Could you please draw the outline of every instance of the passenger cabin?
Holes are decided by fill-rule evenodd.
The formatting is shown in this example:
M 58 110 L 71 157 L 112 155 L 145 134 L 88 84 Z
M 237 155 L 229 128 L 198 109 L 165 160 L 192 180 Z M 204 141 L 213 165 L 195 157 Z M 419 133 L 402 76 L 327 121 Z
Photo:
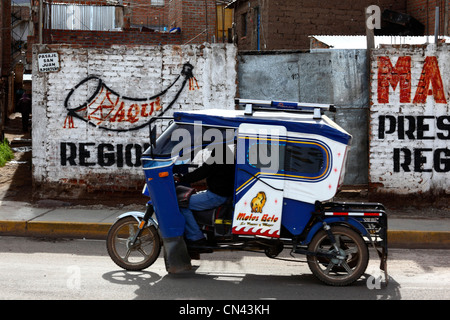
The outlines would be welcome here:
M 178 163 L 187 163 L 192 160 L 192 149 L 197 149 L 223 142 L 230 144 L 236 143 L 236 161 L 233 233 L 244 234 L 252 234 L 251 221 L 253 216 L 266 211 L 268 224 L 279 223 L 268 231 L 263 228 L 259 234 L 269 236 L 279 236 L 281 216 L 288 226 L 304 225 L 313 210 L 315 201 L 325 201 L 334 197 L 342 183 L 345 172 L 346 159 L 352 136 L 325 115 L 324 111 L 333 109 L 328 105 L 305 104 L 289 102 L 278 102 L 240 99 L 236 103 L 245 106 L 245 110 L 227 110 L 217 109 L 197 111 L 175 112 L 173 123 L 159 138 L 153 152 L 155 158 L 178 158 Z M 303 231 L 292 228 L 290 232 L 295 235 Z M 239 228 L 239 218 L 246 222 Z M 276 229 L 279 235 L 271 234 Z

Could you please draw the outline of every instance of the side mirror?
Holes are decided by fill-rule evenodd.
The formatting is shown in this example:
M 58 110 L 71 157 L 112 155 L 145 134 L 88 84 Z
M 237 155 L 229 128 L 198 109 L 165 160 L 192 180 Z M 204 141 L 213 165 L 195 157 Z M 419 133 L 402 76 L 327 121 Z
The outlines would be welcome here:
M 152 148 L 156 146 L 156 126 L 152 126 L 154 127 L 151 127 L 150 132 L 150 143 L 152 147 Z

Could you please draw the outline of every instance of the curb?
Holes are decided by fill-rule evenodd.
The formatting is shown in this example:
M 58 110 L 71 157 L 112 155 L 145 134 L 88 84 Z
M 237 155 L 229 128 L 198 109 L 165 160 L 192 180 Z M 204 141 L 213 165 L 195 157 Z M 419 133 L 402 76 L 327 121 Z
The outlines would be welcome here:
M 423 248 L 450 249 L 450 231 L 406 231 L 394 230 L 392 231 L 388 231 L 388 243 L 389 247 L 400 248 L 416 248 L 418 249 Z
M 37 237 L 54 238 L 64 238 L 87 239 L 96 239 L 105 240 L 108 232 L 112 224 L 110 223 L 96 223 L 74 222 L 57 222 L 59 221 L 51 222 L 29 221 L 0 221 L 0 235 L 11 236 Z
M 33 237 L 56 238 L 93 239 L 105 240 L 112 223 L 67 222 L 55 221 L 51 222 L 33 221 L 0 221 L 0 236 L 16 236 Z M 450 249 L 450 231 L 420 231 L 398 230 L 388 230 L 388 243 L 390 248 L 405 248 L 418 249 L 423 248 L 446 249 Z

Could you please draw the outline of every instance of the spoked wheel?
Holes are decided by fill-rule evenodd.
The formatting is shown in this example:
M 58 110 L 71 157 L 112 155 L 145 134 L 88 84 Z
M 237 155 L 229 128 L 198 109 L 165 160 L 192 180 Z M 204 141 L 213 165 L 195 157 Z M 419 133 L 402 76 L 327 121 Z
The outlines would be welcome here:
M 369 261 L 369 254 L 367 246 L 361 235 L 348 227 L 338 226 L 332 226 L 331 230 L 336 240 L 337 250 L 332 244 L 324 230 L 319 231 L 313 238 L 308 248 L 308 251 L 320 253 L 331 254 L 335 257 L 331 258 L 325 257 L 319 255 L 315 256 L 309 254 L 307 258 L 309 268 L 316 277 L 327 284 L 337 286 L 343 286 L 348 285 L 359 279 L 366 269 Z
M 154 226 L 145 227 L 133 246 L 131 242 L 138 230 L 138 221 L 133 217 L 126 217 L 117 221 L 109 230 L 107 238 L 107 251 L 113 261 L 119 266 L 127 270 L 136 271 L 146 269 L 155 262 L 159 255 L 161 247 L 160 240 L 157 230 Z

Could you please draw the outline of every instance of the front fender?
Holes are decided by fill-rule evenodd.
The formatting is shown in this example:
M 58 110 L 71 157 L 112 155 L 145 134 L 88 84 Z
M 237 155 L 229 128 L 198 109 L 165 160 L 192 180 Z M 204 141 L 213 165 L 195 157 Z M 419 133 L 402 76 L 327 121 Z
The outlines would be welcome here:
M 145 214 L 144 212 L 132 211 L 131 212 L 127 212 L 122 214 L 117 217 L 117 220 L 130 216 L 131 216 L 137 220 L 139 222 L 142 220 Z M 151 226 L 152 225 L 156 227 L 158 230 L 158 224 L 154 219 L 150 217 L 147 223 L 147 226 Z
M 329 217 L 331 218 L 326 218 L 322 220 L 328 224 L 328 225 L 332 225 L 334 223 L 340 223 L 347 224 L 353 227 L 359 231 L 362 235 L 362 236 L 366 236 L 370 237 L 370 235 L 366 228 L 358 221 L 357 220 L 350 217 Z M 317 222 L 310 230 L 306 238 L 302 243 L 303 244 L 309 244 L 313 237 L 323 226 L 322 222 Z

